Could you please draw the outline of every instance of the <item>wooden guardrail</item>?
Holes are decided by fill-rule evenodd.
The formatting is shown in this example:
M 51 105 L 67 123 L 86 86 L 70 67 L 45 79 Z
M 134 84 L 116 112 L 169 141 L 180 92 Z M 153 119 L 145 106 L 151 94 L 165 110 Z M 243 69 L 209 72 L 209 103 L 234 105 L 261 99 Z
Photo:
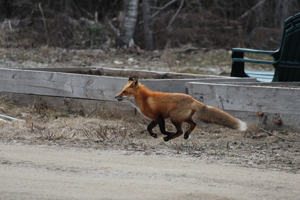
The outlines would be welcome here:
M 226 84 L 210 83 L 191 82 L 187 83 L 188 93 L 196 99 L 208 105 L 220 108 L 240 118 L 253 125 L 273 129 L 293 129 L 300 130 L 300 105 L 299 101 L 300 97 L 300 83 L 254 83 L 230 83 Z
M 103 68 L 99 69 L 91 68 L 44 68 L 40 69 L 32 69 L 28 70 L 18 69 L 0 69 L 0 92 L 6 95 L 10 98 L 22 104 L 45 104 L 49 107 L 61 108 L 68 107 L 68 108 L 85 110 L 87 113 L 101 107 L 104 109 L 115 112 L 136 113 L 133 107 L 129 106 L 125 103 L 116 101 L 114 97 L 118 94 L 127 82 L 128 78 L 122 77 L 98 75 L 91 75 L 91 69 L 95 72 L 100 70 L 112 75 L 117 75 L 115 69 Z M 187 93 L 185 83 L 193 81 L 218 82 L 247 81 L 257 81 L 254 79 L 245 79 L 226 77 L 202 75 L 184 74 L 144 71 L 146 70 L 127 70 L 122 75 L 127 75 L 131 74 L 139 76 L 141 82 L 151 89 L 157 91 Z M 152 77 L 170 77 L 167 79 L 149 79 Z M 169 78 L 174 76 L 174 80 Z M 118 68 L 117 72 L 121 71 Z M 148 79 L 143 79 L 145 77 Z

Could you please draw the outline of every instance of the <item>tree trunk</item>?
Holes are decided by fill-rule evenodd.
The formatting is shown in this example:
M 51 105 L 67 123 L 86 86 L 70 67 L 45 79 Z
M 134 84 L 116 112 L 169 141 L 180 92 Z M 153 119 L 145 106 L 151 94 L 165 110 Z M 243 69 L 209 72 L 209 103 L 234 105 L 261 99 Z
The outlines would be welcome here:
M 124 10 L 123 18 L 120 30 L 120 36 L 118 40 L 118 47 L 128 46 L 130 42 L 133 37 L 134 32 L 137 19 L 138 11 L 138 6 L 139 0 L 124 0 L 124 6 L 123 10 Z
M 152 51 L 153 49 L 153 39 L 151 26 L 151 22 L 150 9 L 149 0 L 142 0 L 143 20 L 144 24 L 143 29 L 144 27 L 144 33 L 145 45 L 145 49 L 148 50 Z
M 71 3 L 72 5 L 72 0 L 65 0 L 65 10 L 67 14 L 67 15 L 72 16 L 73 14 L 72 6 Z

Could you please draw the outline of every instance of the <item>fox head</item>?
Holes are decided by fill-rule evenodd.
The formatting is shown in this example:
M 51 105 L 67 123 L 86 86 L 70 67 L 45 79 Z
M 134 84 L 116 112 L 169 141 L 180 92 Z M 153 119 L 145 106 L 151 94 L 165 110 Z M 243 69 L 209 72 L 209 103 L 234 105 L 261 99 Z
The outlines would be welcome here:
M 118 101 L 123 101 L 121 100 L 126 99 L 134 96 L 135 92 L 136 93 L 139 86 L 139 83 L 137 78 L 133 79 L 135 78 L 129 77 L 128 83 L 127 84 L 118 95 L 115 96 L 116 99 L 118 99 Z

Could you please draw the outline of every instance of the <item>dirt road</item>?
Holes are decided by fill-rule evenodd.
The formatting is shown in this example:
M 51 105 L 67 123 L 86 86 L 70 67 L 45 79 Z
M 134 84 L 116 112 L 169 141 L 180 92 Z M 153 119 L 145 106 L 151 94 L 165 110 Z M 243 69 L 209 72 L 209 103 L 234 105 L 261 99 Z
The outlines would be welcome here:
M 300 174 L 296 174 L 281 172 L 239 167 L 234 165 L 208 164 L 194 157 L 171 156 L 152 154 L 148 155 L 144 153 L 116 150 L 101 150 L 78 148 L 67 148 L 56 146 L 12 144 L 0 143 L 0 199 L 252 199 L 300 199 Z

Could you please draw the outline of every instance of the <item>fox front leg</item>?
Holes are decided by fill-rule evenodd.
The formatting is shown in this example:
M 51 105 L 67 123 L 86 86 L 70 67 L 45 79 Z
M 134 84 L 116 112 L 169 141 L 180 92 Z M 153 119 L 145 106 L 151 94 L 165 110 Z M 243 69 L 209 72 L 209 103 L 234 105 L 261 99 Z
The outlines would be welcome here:
M 164 118 L 160 118 L 156 121 L 151 121 L 147 128 L 148 131 L 152 137 L 157 138 L 157 133 L 156 135 L 153 131 L 153 129 L 158 123 L 161 133 L 165 135 L 169 135 L 173 134 L 171 132 L 167 132 L 165 129 L 165 122 Z
M 147 129 L 149 133 L 152 137 L 157 138 L 157 134 L 153 133 L 153 128 L 159 123 L 156 121 L 151 121 L 147 128 Z
M 159 127 L 162 134 L 166 135 L 170 135 L 173 133 L 166 131 L 165 126 L 165 121 L 163 117 L 160 117 L 158 120 Z

